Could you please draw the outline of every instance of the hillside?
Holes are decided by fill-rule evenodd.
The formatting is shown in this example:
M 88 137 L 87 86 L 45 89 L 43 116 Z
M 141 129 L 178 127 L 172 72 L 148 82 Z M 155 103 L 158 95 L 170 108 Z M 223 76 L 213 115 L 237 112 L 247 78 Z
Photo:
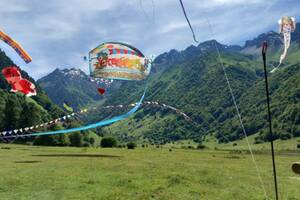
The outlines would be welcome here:
M 138 140 L 153 139 L 157 142 L 162 141 L 171 141 L 189 138 L 198 141 L 205 135 L 214 134 L 220 142 L 228 142 L 228 140 L 235 140 L 243 137 L 221 67 L 216 57 L 215 49 L 206 43 L 205 51 L 200 51 L 202 44 L 192 49 L 195 54 L 191 53 L 191 47 L 181 52 L 170 51 L 157 57 L 154 66 L 154 72 L 151 77 L 147 100 L 157 100 L 177 107 L 192 117 L 197 126 L 186 131 L 185 126 L 193 127 L 184 122 L 176 120 L 175 116 L 166 116 L 159 112 L 151 116 L 147 110 L 141 110 L 137 115 L 144 116 L 143 120 L 136 120 L 132 119 L 104 128 L 107 134 L 133 136 Z M 256 143 L 268 140 L 266 133 L 266 112 L 263 70 L 261 59 L 256 53 L 261 51 L 261 42 L 267 39 L 270 43 L 268 54 L 269 62 L 268 66 L 272 69 L 272 63 L 275 63 L 280 51 L 280 35 L 273 32 L 268 32 L 251 41 L 247 41 L 244 47 L 236 48 L 230 48 L 218 45 L 221 51 L 223 60 L 241 110 L 248 135 L 257 134 Z M 299 70 L 299 44 L 294 39 L 285 63 L 278 73 L 270 74 L 270 81 L 274 127 L 277 138 L 286 139 L 300 135 L 299 108 L 299 80 Z M 256 52 L 250 54 L 248 50 L 255 48 Z M 117 99 L 123 99 L 119 92 Z M 121 94 L 126 94 L 126 88 Z M 132 88 L 129 82 L 128 88 Z
M 37 82 L 45 91 L 51 100 L 56 104 L 62 107 L 64 102 L 65 101 L 69 103 L 73 108 L 78 109 L 83 106 L 94 103 L 101 100 L 101 96 L 97 91 L 97 84 L 91 81 L 88 75 L 87 75 L 82 71 L 77 69 L 71 68 L 73 69 L 65 69 L 63 70 L 57 69 L 51 73 L 44 77 L 38 80 Z
M 218 132 L 224 128 L 227 120 L 234 117 L 234 110 L 231 99 L 221 67 L 215 59 L 216 55 L 211 48 L 209 52 L 182 63 L 171 67 L 163 72 L 155 78 L 150 79 L 148 94 L 146 100 L 150 101 L 154 100 L 166 103 L 182 110 L 193 119 L 192 123 L 187 122 L 182 119 L 168 113 L 166 114 L 162 111 L 157 110 L 156 113 L 149 109 L 140 110 L 135 116 L 126 122 L 121 122 L 105 128 L 103 130 L 116 135 L 121 135 L 125 133 L 139 139 L 143 138 L 155 143 L 175 141 L 181 139 L 192 139 L 196 141 L 201 141 L 203 136 L 209 133 Z M 248 57 L 241 54 L 227 53 L 224 52 L 223 55 L 226 67 L 230 76 L 236 96 L 239 97 L 260 78 L 261 71 L 257 67 L 257 63 L 249 59 Z M 124 88 L 121 94 L 126 93 Z M 112 102 L 116 99 L 107 100 Z M 119 95 L 119 99 L 123 99 Z
M 56 118 L 63 114 L 63 112 L 59 107 L 52 103 L 43 90 L 36 83 L 25 71 L 21 70 L 22 76 L 28 79 L 36 85 L 38 94 L 34 97 L 28 98 L 21 94 L 10 93 L 10 87 L 1 73 L 0 78 L 0 100 L 1 104 L 0 109 L 0 126 L 1 130 L 8 130 L 30 126 L 34 125 L 53 118 Z M 14 65 L 12 61 L 0 50 L 0 70 L 7 66 Z
M 37 88 L 37 95 L 32 97 L 25 97 L 23 94 L 10 92 L 10 87 L 7 83 L 2 74 L 0 76 L 0 131 L 11 131 L 17 129 L 33 126 L 56 119 L 65 115 L 65 112 L 51 101 L 46 94 L 36 82 L 25 71 L 21 70 L 22 76 L 34 83 Z M 69 145 L 76 146 L 89 145 L 90 137 L 94 137 L 92 133 L 88 132 L 87 134 L 81 134 L 75 133 L 68 136 L 63 135 L 59 136 L 49 136 L 24 138 L 20 138 L 12 141 L 24 143 L 28 142 L 40 145 L 55 145 L 64 146 Z M 78 126 L 81 124 L 77 119 L 72 121 L 66 121 L 63 123 L 53 124 L 46 127 L 45 126 L 37 128 L 33 131 L 38 131 L 57 130 L 70 127 Z M 7 66 L 14 65 L 14 63 L 6 56 L 4 52 L 0 50 L 0 70 Z M 1 142 L 6 141 L 1 138 Z
M 282 47 L 282 41 L 279 34 L 271 31 L 260 35 L 252 40 L 246 41 L 244 46 L 230 46 L 221 44 L 216 41 L 206 41 L 196 46 L 190 46 L 184 50 L 180 51 L 174 49 L 160 55 L 154 60 L 153 68 L 148 81 L 149 85 L 145 101 L 159 101 L 180 109 L 192 118 L 194 122 L 187 122 L 183 118 L 165 110 L 149 108 L 143 108 L 130 118 L 110 126 L 104 127 L 98 130 L 101 135 L 113 135 L 123 141 L 134 140 L 153 143 L 165 143 L 185 139 L 191 139 L 198 142 L 203 140 L 206 135 L 214 135 L 221 143 L 239 139 L 243 137 L 232 101 L 221 66 L 218 60 L 214 43 L 218 46 L 236 98 L 240 107 L 248 135 L 256 135 L 256 142 L 262 142 L 268 140 L 266 133 L 266 114 L 263 69 L 260 54 L 261 43 L 265 40 L 269 41 L 268 62 L 269 71 L 277 61 Z M 288 139 L 295 136 L 299 136 L 299 81 L 299 56 L 300 51 L 298 40 L 300 36 L 299 25 L 293 36 L 292 44 L 285 62 L 277 73 L 270 75 L 270 81 L 273 119 L 277 137 L 283 139 Z M 104 100 L 104 105 L 130 104 L 138 100 L 144 88 L 145 81 L 141 82 L 126 81 L 121 83 L 117 89 L 110 92 Z M 87 123 L 118 114 L 127 110 L 113 112 L 100 112 L 82 119 Z M 63 98 L 58 94 L 57 98 Z
M 289 139 L 293 137 L 300 137 L 300 66 L 299 61 L 294 63 L 290 61 L 291 63 L 270 76 L 269 81 L 270 81 L 271 105 L 271 109 L 273 120 L 273 128 L 278 139 Z M 264 91 L 265 86 L 263 81 L 259 81 L 246 92 L 242 96 L 240 99 L 245 123 L 249 134 L 259 133 L 260 134 L 256 142 L 260 142 L 263 140 L 268 140 L 269 136 L 266 134 L 267 128 L 266 103 Z M 297 51 L 298 55 L 299 55 L 300 51 Z

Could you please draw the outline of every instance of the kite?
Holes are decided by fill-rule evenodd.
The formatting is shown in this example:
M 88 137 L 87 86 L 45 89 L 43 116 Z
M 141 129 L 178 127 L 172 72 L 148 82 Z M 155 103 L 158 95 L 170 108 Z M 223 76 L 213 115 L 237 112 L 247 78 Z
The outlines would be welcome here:
M 282 17 L 278 22 L 280 29 L 279 31 L 282 35 L 283 33 L 284 43 L 284 50 L 282 54 L 280 56 L 279 65 L 272 70 L 271 73 L 275 72 L 277 68 L 281 65 L 287 54 L 287 52 L 290 46 L 291 38 L 291 32 L 295 32 L 294 31 L 296 27 L 296 22 L 294 17 L 290 17 L 284 16 L 286 17 Z
M 0 39 L 2 40 L 14 49 L 25 62 L 26 63 L 28 63 L 32 61 L 32 59 L 28 53 L 14 40 L 6 34 L 0 30 Z
M 110 42 L 108 43 L 104 43 L 89 52 L 89 59 L 90 75 L 95 78 L 115 79 L 120 80 L 141 80 L 145 79 L 148 75 L 150 71 L 150 60 L 148 59 L 136 48 L 126 44 L 115 42 Z
M 10 67 L 4 67 L 6 68 L 2 69 L 2 73 L 6 80 L 11 86 L 11 92 L 18 92 L 22 93 L 27 96 L 33 96 L 37 94 L 35 89 L 35 85 L 28 80 L 23 78 L 22 77 L 20 72 L 18 68 L 13 66 L 8 66 Z

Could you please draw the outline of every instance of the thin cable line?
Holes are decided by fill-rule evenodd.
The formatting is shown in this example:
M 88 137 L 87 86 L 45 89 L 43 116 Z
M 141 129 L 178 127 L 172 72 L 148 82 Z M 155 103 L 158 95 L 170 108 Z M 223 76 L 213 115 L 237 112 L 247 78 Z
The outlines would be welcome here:
M 145 9 L 144 10 L 143 1 L 141 0 L 139 0 L 139 3 L 142 11 L 146 17 L 149 22 L 153 24 L 155 24 L 155 18 L 156 12 L 155 10 L 156 8 L 154 0 L 151 0 L 152 10 L 152 20 L 150 20 L 150 18 L 147 13 Z
M 213 40 L 218 56 L 219 61 L 221 65 L 225 78 L 233 101 L 242 129 L 244 135 L 246 140 L 247 145 L 251 155 L 252 160 L 255 166 L 259 180 L 261 184 L 264 194 L 265 198 L 268 199 L 268 197 L 265 189 L 263 180 L 261 176 L 259 168 L 255 159 L 254 156 L 249 140 L 244 126 L 240 112 L 237 104 L 236 101 L 227 73 L 224 66 L 224 63 L 220 54 L 220 53 L 219 49 L 215 40 Z M 206 18 L 208 24 L 213 38 L 215 37 L 214 34 L 210 21 Z

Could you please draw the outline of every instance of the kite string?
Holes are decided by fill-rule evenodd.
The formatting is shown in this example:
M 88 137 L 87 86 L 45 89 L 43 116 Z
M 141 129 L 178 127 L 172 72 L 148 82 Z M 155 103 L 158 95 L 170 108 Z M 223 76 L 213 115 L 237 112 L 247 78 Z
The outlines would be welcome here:
M 198 43 L 198 42 L 195 35 L 194 30 L 187 16 L 184 5 L 183 4 L 182 0 L 179 0 L 180 2 L 181 7 L 184 14 L 186 20 L 189 26 L 193 36 L 194 41 L 197 43 Z
M 150 20 L 151 22 L 151 23 L 155 24 L 155 17 L 156 13 L 155 15 L 155 11 L 156 7 L 155 9 L 155 4 L 154 0 L 151 0 L 152 8 L 152 21 L 150 19 L 150 18 L 147 13 L 145 9 L 144 10 L 143 1 L 141 0 L 139 0 L 140 8 L 141 6 L 142 11 L 146 17 L 149 22 Z
M 152 6 L 152 13 L 153 17 L 152 15 L 154 22 L 155 24 L 156 11 L 155 10 L 156 8 L 154 0 L 151 0 Z
M 213 40 L 218 56 L 219 61 L 221 65 L 225 78 L 230 92 L 232 100 L 234 104 L 239 120 L 240 124 L 242 128 L 243 133 L 245 137 L 247 145 L 251 155 L 252 160 L 255 166 L 257 174 L 263 190 L 265 198 L 268 199 L 268 198 L 262 177 L 258 166 L 256 161 L 254 157 L 253 151 L 251 147 L 250 143 L 248 139 L 248 136 L 245 129 L 242 118 L 240 113 L 239 108 L 236 102 L 236 98 L 235 97 L 229 80 L 224 64 L 223 60 L 220 54 L 220 52 L 215 40 Z M 214 34 L 212 26 L 209 20 L 209 19 L 206 18 L 208 24 L 211 32 L 211 34 L 213 37 L 214 39 Z

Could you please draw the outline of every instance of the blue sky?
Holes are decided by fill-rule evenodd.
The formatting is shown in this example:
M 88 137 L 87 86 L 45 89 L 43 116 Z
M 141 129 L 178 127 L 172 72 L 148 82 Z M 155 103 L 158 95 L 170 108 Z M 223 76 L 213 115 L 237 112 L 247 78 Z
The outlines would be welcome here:
M 12 59 L 32 76 L 37 79 L 51 72 L 56 68 L 65 68 L 76 67 L 88 72 L 88 64 L 83 61 L 83 57 L 93 48 L 104 42 L 111 41 L 118 41 L 127 43 L 137 47 L 146 55 L 157 55 L 171 49 L 182 50 L 194 43 L 191 33 L 185 20 L 178 0 L 64 0 L 51 0 L 47 1 L 39 0 L 0 0 L 0 28 L 16 40 L 29 52 L 33 59 L 32 63 L 27 65 L 5 44 L 1 42 L 0 46 Z M 284 15 L 293 16 L 300 20 L 300 0 L 211 0 L 207 1 L 201 0 L 183 0 L 187 12 L 196 34 L 197 39 L 202 42 L 213 38 L 207 22 L 207 18 L 212 25 L 215 39 L 224 44 L 244 44 L 245 40 L 251 39 L 261 33 L 271 30 L 277 30 L 277 20 Z

